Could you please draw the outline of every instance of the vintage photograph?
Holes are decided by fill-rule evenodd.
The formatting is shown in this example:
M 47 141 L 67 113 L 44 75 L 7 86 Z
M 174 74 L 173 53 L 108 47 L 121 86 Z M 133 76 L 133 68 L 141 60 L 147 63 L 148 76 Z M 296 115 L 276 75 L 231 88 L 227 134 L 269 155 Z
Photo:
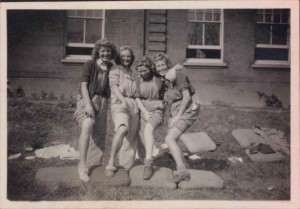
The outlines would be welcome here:
M 86 9 L 79 6 L 66 9 L 6 9 L 7 51 L 7 182 L 6 197 L 8 201 L 141 201 L 181 200 L 262 201 L 291 201 L 291 141 L 295 140 L 291 134 L 291 72 L 298 69 L 291 69 L 292 56 L 291 51 L 293 29 L 291 19 L 292 9 L 286 6 L 239 8 L 208 7 L 168 8 L 108 9 L 96 3 L 94 7 Z

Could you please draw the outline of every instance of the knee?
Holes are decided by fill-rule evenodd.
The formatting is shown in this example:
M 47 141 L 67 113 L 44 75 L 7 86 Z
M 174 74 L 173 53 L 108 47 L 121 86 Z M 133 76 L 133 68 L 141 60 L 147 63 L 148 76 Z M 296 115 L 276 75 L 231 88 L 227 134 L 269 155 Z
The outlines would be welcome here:
M 124 125 L 123 125 L 119 126 L 119 128 L 117 130 L 117 134 L 122 135 L 120 136 L 125 136 L 127 134 L 128 130 L 128 128 Z
M 165 139 L 166 143 L 171 143 L 175 142 L 176 139 L 173 137 L 169 135 L 167 135 Z
M 90 134 L 93 129 L 94 121 L 94 120 L 90 118 L 86 118 L 82 123 L 82 134 Z

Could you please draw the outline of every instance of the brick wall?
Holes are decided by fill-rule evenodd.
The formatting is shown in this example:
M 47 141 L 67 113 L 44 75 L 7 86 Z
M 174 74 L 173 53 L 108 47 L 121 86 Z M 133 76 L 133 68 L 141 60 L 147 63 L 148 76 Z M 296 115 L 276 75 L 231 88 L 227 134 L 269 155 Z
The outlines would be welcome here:
M 144 14 L 143 10 L 106 10 L 106 26 L 105 31 L 106 37 L 112 40 L 117 46 L 124 45 L 130 45 L 132 48 L 136 57 L 143 56 L 144 42 Z
M 64 56 L 64 11 L 60 10 L 45 10 L 41 11 L 27 10 L 16 10 L 8 12 L 8 75 L 11 89 L 23 88 L 28 96 L 34 92 L 38 93 L 43 90 L 49 93 L 52 92 L 57 95 L 65 94 L 67 98 L 69 95 L 76 96 L 77 93 L 78 79 L 81 73 L 82 64 L 78 63 L 62 63 L 61 60 Z M 136 56 L 141 56 L 143 53 L 143 10 L 108 10 L 106 13 L 106 29 L 105 27 L 106 36 L 118 45 L 125 44 L 131 45 Z
M 168 10 L 167 37 L 167 53 L 173 63 L 182 63 L 185 59 L 185 52 L 187 45 L 187 14 L 186 10 Z

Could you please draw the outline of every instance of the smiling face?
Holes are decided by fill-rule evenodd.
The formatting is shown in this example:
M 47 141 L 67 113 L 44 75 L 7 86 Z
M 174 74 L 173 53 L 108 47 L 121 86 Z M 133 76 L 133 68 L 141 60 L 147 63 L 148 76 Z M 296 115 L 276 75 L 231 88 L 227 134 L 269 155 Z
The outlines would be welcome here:
M 146 78 L 151 75 L 151 72 L 149 68 L 145 66 L 139 66 L 138 68 L 137 66 L 137 71 L 139 75 L 143 78 Z
M 130 51 L 126 49 L 126 50 L 121 51 L 120 56 L 121 60 L 121 64 L 124 66 L 129 67 L 131 65 L 132 57 L 131 53 Z
M 112 53 L 112 49 L 109 47 L 101 46 L 99 50 L 99 57 L 103 62 L 107 62 L 111 59 Z
M 168 71 L 168 67 L 166 63 L 166 60 L 162 59 L 164 60 L 160 60 L 156 62 L 155 61 L 155 65 L 157 73 L 161 75 L 161 76 L 165 76 Z

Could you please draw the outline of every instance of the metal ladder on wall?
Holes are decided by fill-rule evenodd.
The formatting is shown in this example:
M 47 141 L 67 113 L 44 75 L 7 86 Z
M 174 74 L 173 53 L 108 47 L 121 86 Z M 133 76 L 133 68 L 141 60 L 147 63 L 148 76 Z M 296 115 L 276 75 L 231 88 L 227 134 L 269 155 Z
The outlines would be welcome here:
M 160 52 L 166 53 L 167 51 L 167 10 L 146 10 L 145 13 L 145 56 L 147 56 L 151 58 L 156 54 Z

